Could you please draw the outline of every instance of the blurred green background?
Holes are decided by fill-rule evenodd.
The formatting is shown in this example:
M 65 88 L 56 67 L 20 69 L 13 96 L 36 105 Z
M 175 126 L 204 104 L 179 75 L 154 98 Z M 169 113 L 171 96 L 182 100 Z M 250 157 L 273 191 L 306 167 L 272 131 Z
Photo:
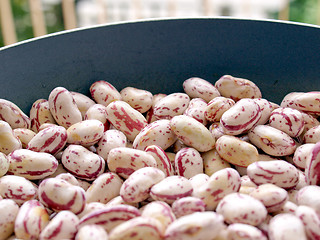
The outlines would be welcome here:
M 25 40 L 33 37 L 33 33 L 31 21 L 28 6 L 28 0 L 11 0 L 13 15 L 15 19 L 15 23 L 17 36 L 17 41 Z M 292 21 L 305 23 L 316 24 L 317 22 L 317 14 L 317 10 L 318 4 L 318 0 L 291 0 L 290 3 L 289 20 Z M 61 3 L 57 4 L 51 5 L 48 7 L 44 8 L 47 26 L 47 32 L 50 33 L 56 32 L 64 30 L 63 20 L 61 7 Z M 270 18 L 277 19 L 278 17 L 278 13 L 270 13 Z M 2 36 L 0 33 L 0 48 L 4 45 Z

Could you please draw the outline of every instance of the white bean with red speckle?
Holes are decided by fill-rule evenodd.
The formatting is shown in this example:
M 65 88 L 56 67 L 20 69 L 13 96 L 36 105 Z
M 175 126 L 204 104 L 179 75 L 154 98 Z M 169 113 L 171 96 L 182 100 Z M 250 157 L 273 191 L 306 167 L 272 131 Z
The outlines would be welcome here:
M 206 206 L 206 210 L 214 210 L 217 206 L 220 201 L 227 195 L 239 191 L 241 185 L 241 181 L 239 173 L 235 169 L 231 168 L 227 168 L 220 170 L 211 175 L 207 181 L 203 183 L 203 185 L 194 190 L 193 196 L 199 198 L 205 202 Z
M 6 122 L 10 125 L 12 129 L 19 128 L 25 128 L 29 129 L 31 126 L 31 121 L 29 117 L 16 105 L 10 101 L 4 99 L 0 99 L 0 120 L 2 120 Z
M 215 239 L 224 226 L 223 222 L 224 220 L 222 216 L 212 211 L 208 211 L 204 212 L 197 212 L 181 217 L 175 221 L 170 225 L 168 227 L 165 233 L 165 240 L 190 240 L 195 239 L 202 240 Z
M 22 176 L 30 180 L 35 180 L 42 179 L 53 174 L 56 170 L 58 166 L 58 162 L 56 158 L 52 155 L 48 153 L 39 152 L 35 152 L 27 149 L 19 149 L 12 152 L 7 156 L 10 164 L 8 171 L 9 174 L 13 174 L 18 176 Z
M 194 148 L 200 152 L 205 152 L 210 150 L 214 148 L 215 144 L 215 138 L 207 128 L 202 124 L 193 118 L 183 115 L 179 115 L 181 116 L 176 116 L 171 119 L 170 124 L 171 128 L 178 138 L 180 140 L 186 145 Z
M 85 204 L 85 207 L 81 213 L 77 214 L 77 217 L 80 219 L 91 212 L 92 212 L 96 210 L 103 209 L 107 207 L 106 204 L 99 202 L 90 202 Z
M 62 179 L 73 185 L 78 186 L 79 186 L 79 182 L 77 178 L 73 175 L 69 173 L 61 173 L 56 176 L 55 177 L 55 178 Z
M 103 135 L 104 131 L 104 126 L 102 122 L 98 120 L 94 119 L 90 120 L 84 120 L 74 124 L 70 126 L 67 130 L 67 142 L 70 144 L 76 144 L 81 145 L 87 147 L 92 146 L 98 142 L 100 140 Z
M 123 132 L 130 141 L 134 141 L 135 138 L 140 132 L 147 124 L 147 122 L 145 118 L 141 113 L 134 109 L 127 103 L 123 101 L 112 101 L 107 107 L 107 111 L 108 119 L 115 128 Z
M 320 187 L 316 185 L 309 185 L 302 188 L 296 193 L 295 197 L 296 202 L 299 206 L 304 205 L 311 207 L 316 210 L 319 215 L 320 213 Z
M 153 122 L 157 120 L 155 116 L 154 115 L 154 107 L 157 102 L 166 96 L 167 96 L 167 94 L 159 93 L 154 95 L 153 94 L 153 99 L 151 108 L 149 110 L 146 114 L 146 118 L 148 123 L 149 123 Z
M 260 125 L 262 125 L 267 123 L 270 117 L 271 113 L 274 109 L 272 103 L 267 100 L 263 98 L 254 98 L 253 100 L 259 105 L 261 112 L 261 116 L 260 120 L 255 124 Z
M 222 136 L 226 134 L 223 131 L 222 124 L 219 122 L 215 122 L 213 123 L 209 126 L 209 130 L 214 137 L 215 139 L 216 140 Z
M 16 137 L 14 136 L 13 131 L 11 127 L 7 122 L 0 120 L 0 152 L 1 152 L 7 155 L 8 154 L 17 149 L 21 149 L 22 148 L 22 144 L 20 140 Z
M 51 219 L 47 226 L 41 231 L 39 238 L 41 240 L 52 240 L 69 239 L 73 239 L 77 233 L 79 220 L 77 216 L 73 213 L 70 211 L 62 211 L 56 214 L 53 219 Z
M 224 133 L 230 135 L 237 135 L 242 134 L 248 131 L 257 124 L 261 117 L 261 113 L 260 106 L 252 99 L 244 98 L 235 103 L 233 106 L 223 113 L 220 119 L 221 126 Z
M 270 240 L 307 240 L 307 238 L 304 227 L 303 223 L 298 217 L 293 214 L 289 213 L 282 213 L 275 216 L 270 220 L 269 227 L 268 236 Z
M 193 188 L 191 184 L 187 178 L 180 176 L 175 176 L 177 175 L 173 176 L 169 176 L 165 178 L 161 181 L 151 187 L 150 192 L 150 196 L 155 200 L 163 201 L 169 204 L 173 203 L 176 200 L 183 197 L 191 196 L 192 192 L 193 192 Z
M 311 128 L 304 134 L 303 138 L 303 142 L 306 143 L 316 143 L 320 141 L 320 125 L 318 125 L 316 126 Z
M 311 154 L 314 146 L 316 144 L 312 143 L 309 143 L 305 144 L 300 145 L 302 146 L 297 147 L 295 153 L 294 151 L 293 159 L 292 159 L 295 166 L 296 166 L 301 169 L 305 169 L 306 168 L 306 164 L 308 157 L 310 157 Z
M 144 90 L 132 87 L 125 87 L 120 91 L 121 99 L 126 102 L 133 108 L 140 112 L 140 113 L 144 113 L 146 112 L 151 108 L 153 100 L 153 96 L 151 92 Z
M 239 101 L 240 99 L 247 98 L 260 98 L 262 97 L 260 89 L 258 88 L 256 84 L 251 81 L 247 79 L 242 78 L 234 77 L 230 75 L 223 75 L 217 82 L 216 80 L 215 86 L 218 90 L 222 96 L 233 99 L 235 101 Z
M 0 240 L 4 240 L 8 238 L 14 231 L 14 223 L 19 210 L 19 207 L 13 200 L 9 199 L 1 199 L 0 202 L 0 213 L 1 211 L 0 218 Z
M 78 214 L 82 212 L 85 206 L 86 201 L 85 196 L 85 192 L 80 186 L 75 186 L 66 181 L 62 179 L 56 178 L 49 178 L 44 180 L 39 184 L 38 191 L 38 196 L 41 203 L 46 207 L 53 210 L 53 211 L 57 211 L 68 210 L 76 214 Z
M 310 128 L 320 125 L 320 123 L 315 116 L 312 115 L 307 113 L 301 112 L 301 113 L 303 117 L 304 123 L 305 123 L 304 130 L 300 136 L 302 139 L 304 135 Z
M 307 158 L 305 170 L 305 175 L 307 184 L 314 185 L 319 185 L 320 181 L 320 142 L 317 142 L 312 148 L 309 157 Z
M 82 117 L 83 120 L 88 109 L 92 106 L 96 104 L 91 98 L 83 94 L 78 92 L 70 91 L 74 100 L 75 100 L 77 106 L 81 113 Z
M 86 240 L 90 239 L 99 240 L 108 240 L 108 235 L 104 228 L 98 225 L 93 224 L 91 225 L 86 225 L 80 228 L 77 233 L 75 237 L 75 240 Z
M 273 214 L 277 215 L 275 214 L 285 213 L 289 213 L 294 214 L 296 211 L 298 207 L 296 204 L 291 201 L 286 201 L 284 205 L 277 211 Z
M 48 153 L 53 154 L 53 155 L 62 150 L 65 146 L 67 142 L 67 131 L 64 127 L 60 126 L 51 126 L 39 131 L 30 141 L 27 146 L 27 149 L 37 152 L 44 152 Z
M 129 203 L 124 201 L 120 195 L 112 199 L 107 203 L 104 205 L 110 207 L 110 206 L 123 205 L 130 205 L 134 207 L 138 208 L 140 203 Z
M 100 156 L 90 151 L 86 148 L 80 145 L 69 145 L 64 151 L 62 155 L 61 161 L 63 165 L 67 170 L 78 178 L 86 180 L 93 180 L 103 173 L 105 169 L 105 160 Z
M 265 206 L 268 212 L 271 213 L 278 211 L 282 208 L 287 201 L 288 199 L 288 194 L 286 190 L 273 184 L 267 183 L 268 184 L 264 184 L 260 185 L 252 191 L 250 192 L 250 196 L 251 196 L 261 201 Z
M 227 228 L 227 239 L 230 240 L 267 240 L 267 238 L 262 231 L 258 228 L 248 224 L 238 223 L 232 223 L 234 224 L 230 224 Z
M 295 187 L 298 183 L 299 179 L 299 173 L 297 168 L 293 165 L 283 160 L 275 160 L 271 161 L 258 161 L 249 165 L 247 168 L 247 173 L 251 180 L 258 185 L 267 183 L 271 183 L 283 188 L 288 189 Z
M 203 173 L 204 166 L 203 165 L 203 160 L 199 152 L 195 149 L 190 147 L 185 147 L 187 148 L 183 148 L 176 153 L 175 160 L 175 171 L 177 175 L 185 177 L 189 179 L 190 178 L 198 174 Z
M 100 104 L 93 104 L 86 112 L 84 118 L 84 120 L 90 120 L 94 119 L 98 120 L 102 122 L 104 126 L 104 131 L 106 131 L 109 129 L 110 125 L 109 121 L 107 119 L 107 111 L 105 106 Z
M 244 141 L 237 137 L 228 135 L 222 135 L 216 142 L 216 149 L 221 158 L 226 161 L 232 164 L 243 167 L 246 167 L 252 163 L 258 161 L 259 159 L 259 155 L 258 151 L 256 147 L 250 143 Z
M 183 114 L 187 116 L 192 117 L 204 125 L 207 125 L 207 121 L 208 122 L 205 116 L 205 109 L 207 105 L 207 101 L 206 103 L 202 98 L 193 98 L 195 99 L 191 99 L 187 108 L 184 112 Z
M 39 201 L 35 200 L 29 200 L 23 204 L 20 208 L 15 221 L 14 230 L 15 236 L 19 239 L 28 239 L 33 240 L 39 239 L 39 236 L 42 230 L 46 227 L 49 222 L 49 215 L 47 211 L 43 205 Z
M 72 94 L 66 88 L 62 87 L 57 87 L 51 91 L 48 99 L 50 112 L 55 120 L 59 125 L 64 127 L 67 128 L 76 123 L 82 121 L 82 116 L 80 111 L 77 106 L 75 101 L 73 98 Z
M 320 218 L 318 213 L 312 208 L 307 206 L 301 205 L 302 206 L 298 206 L 295 212 L 295 214 L 302 222 L 304 226 L 306 234 L 310 240 L 315 240 L 320 239 Z
M 285 107 L 287 108 L 278 108 L 272 111 L 270 116 L 269 123 L 270 126 L 280 130 L 286 133 L 290 136 L 293 137 L 297 137 L 303 132 L 304 128 L 304 120 L 302 115 L 301 112 L 295 109 L 289 108 Z
M 144 167 L 157 167 L 157 163 L 153 156 L 141 150 L 124 147 L 119 147 L 112 149 L 109 153 L 107 161 L 107 162 L 109 170 L 115 173 L 124 178 L 128 178 L 134 171 Z
M 137 203 L 146 200 L 149 196 L 150 188 L 154 185 L 161 181 L 165 178 L 165 176 L 164 172 L 157 168 L 151 167 L 146 167 L 138 169 L 134 172 L 125 180 L 120 189 L 120 195 L 123 199 L 125 201 L 130 203 L 131 202 Z
M 183 216 L 191 214 L 195 212 L 204 212 L 205 210 L 206 204 L 200 199 L 195 197 L 189 196 L 190 197 L 185 197 L 177 200 L 172 203 L 172 210 L 177 219 Z
M 147 147 L 146 146 L 145 151 L 153 156 L 157 163 L 157 167 L 165 173 L 165 176 L 169 176 L 174 175 L 174 169 L 170 160 L 168 156 L 164 150 L 160 147 L 157 145 L 151 145 Z
M 167 119 L 169 120 L 175 116 L 181 115 L 186 110 L 188 106 L 190 101 L 190 97 L 187 94 L 183 93 L 173 93 L 164 97 L 157 102 L 154 107 L 154 116 L 158 119 Z
M 229 224 L 236 223 L 241 223 L 248 224 L 253 226 L 257 226 L 265 220 L 267 216 L 267 210 L 261 201 L 251 196 L 246 194 L 236 193 L 230 193 L 223 198 L 219 203 L 216 208 L 216 212 L 220 214 L 224 217 L 224 221 Z
M 215 122 L 219 122 L 221 117 L 225 111 L 229 110 L 235 103 L 235 101 L 229 98 L 223 97 L 217 97 L 215 98 L 214 98 L 209 102 L 205 108 L 205 116 L 208 121 Z
M 50 111 L 49 104 L 48 100 L 44 99 L 37 99 L 32 105 L 30 112 L 31 130 L 32 130 L 37 133 L 39 129 L 40 126 L 45 123 L 55 123 L 55 121 Z
M 139 210 L 135 207 L 128 205 L 126 205 L 122 204 L 124 205 L 109 206 L 105 208 L 95 210 L 87 214 L 81 218 L 79 224 L 79 228 L 84 227 L 82 226 L 88 225 L 95 224 L 103 227 L 108 233 L 114 228 L 120 224 L 129 220 L 136 217 L 141 216 L 141 214 Z
M 168 148 L 175 142 L 177 138 L 176 136 L 172 130 L 170 125 L 170 121 L 165 119 L 161 119 L 163 120 L 157 120 L 149 124 L 141 130 L 141 131 L 135 138 L 133 142 L 133 148 L 143 150 L 148 146 L 153 145 L 157 145 L 163 149 L 164 151 Z
M 86 191 L 86 199 L 87 203 L 94 202 L 108 203 L 109 201 L 120 194 L 120 189 L 123 183 L 123 181 L 117 174 L 110 172 L 106 172 L 108 173 L 104 173 L 97 177 Z
M 37 198 L 37 186 L 32 182 L 23 177 L 19 176 L 11 175 L 7 175 L 0 178 L 0 196 L 1 196 L 6 199 L 10 199 L 14 201 L 19 205 L 22 205 L 24 202 Z
M 266 153 L 272 156 L 284 156 L 293 154 L 296 149 L 297 145 L 295 141 L 287 134 L 282 131 L 267 125 L 257 125 L 249 131 L 248 135 L 251 142 L 257 147 L 261 149 Z
M 121 100 L 121 96 L 120 93 L 113 85 L 106 81 L 100 80 L 102 81 L 97 81 L 93 83 L 90 87 L 90 92 L 92 99 L 99 104 L 106 106 L 108 106 L 112 101 Z
M 209 178 L 210 178 L 207 174 L 203 173 L 199 173 L 201 174 L 198 174 L 190 178 L 189 181 L 191 184 L 193 188 L 193 194 L 191 195 L 195 196 L 198 196 L 198 189 L 207 182 L 208 182 Z
M 10 163 L 9 162 L 8 158 L 7 157 L 4 153 L 0 152 L 0 177 L 4 176 L 7 172 L 9 168 Z
M 190 98 L 201 98 L 207 102 L 216 97 L 220 96 L 220 94 L 216 87 L 211 83 L 206 80 L 203 79 L 198 77 L 191 77 L 183 82 L 183 87 L 184 91 L 188 94 Z
M 28 143 L 30 142 L 32 138 L 36 135 L 36 133 L 29 129 L 23 128 L 15 128 L 17 129 L 13 129 L 13 135 L 20 140 L 21 144 L 22 144 L 22 148 L 27 148 Z
M 211 150 L 201 154 L 203 161 L 204 169 L 204 173 L 210 176 L 214 173 L 222 169 L 226 168 L 230 168 L 231 166 L 229 163 L 221 158 L 216 149 L 213 149 Z

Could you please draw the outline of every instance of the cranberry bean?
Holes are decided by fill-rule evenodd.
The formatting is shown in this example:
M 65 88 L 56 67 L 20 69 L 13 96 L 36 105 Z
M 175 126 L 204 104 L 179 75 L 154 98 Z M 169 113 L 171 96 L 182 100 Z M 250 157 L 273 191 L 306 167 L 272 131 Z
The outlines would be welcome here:
M 320 125 L 313 127 L 308 130 L 304 135 L 303 138 L 303 142 L 306 143 L 316 143 L 320 141 L 320 136 L 319 138 L 320 132 Z
M 120 176 L 124 178 L 128 178 L 134 171 L 139 169 L 143 167 L 157 167 L 157 163 L 153 156 L 152 155 L 140 150 L 124 147 L 119 147 L 112 149 L 109 153 L 107 161 L 107 162 L 109 170 L 116 173 Z
M 19 211 L 19 207 L 13 200 L 9 199 L 3 199 L 1 200 L 0 201 L 0 213 L 1 211 L 0 218 L 0 240 L 4 240 L 8 238 L 14 231 L 14 223 L 17 215 Z
M 78 217 L 73 213 L 69 211 L 61 211 L 55 216 L 41 232 L 39 238 L 41 240 L 48 240 L 73 239 L 77 233 L 77 229 L 79 221 Z
M 120 195 L 112 199 L 106 204 L 104 205 L 110 207 L 112 206 L 121 205 L 130 205 L 137 208 L 139 207 L 139 203 L 129 203 L 124 201 Z
M 82 120 L 82 116 L 71 93 L 65 88 L 61 87 L 55 87 L 57 88 L 53 89 L 49 95 L 48 101 L 49 103 L 49 108 L 52 115 L 57 123 L 62 126 L 66 128 L 67 128 L 76 123 L 81 121 Z
M 238 135 L 246 132 L 254 126 L 260 120 L 261 116 L 261 111 L 259 105 L 255 101 L 251 99 L 246 98 L 240 100 L 234 104 L 231 108 L 224 112 L 220 119 L 221 126 L 224 133 L 230 135 Z
M 146 114 L 146 118 L 148 123 L 151 123 L 157 120 L 155 116 L 154 115 L 154 107 L 157 102 L 166 96 L 168 95 L 160 93 L 158 94 L 153 95 L 153 99 L 151 108 L 149 110 Z
M 23 128 L 15 128 L 17 129 L 13 129 L 13 135 L 20 140 L 21 144 L 22 144 L 22 148 L 27 148 L 28 143 L 30 142 L 32 138 L 36 135 L 36 133 L 29 129 Z
M 221 158 L 226 161 L 232 164 L 243 167 L 246 167 L 252 163 L 258 161 L 259 159 L 259 154 L 257 148 L 253 145 L 236 137 L 227 135 L 224 135 L 219 138 L 216 142 L 216 149 Z
M 174 170 L 170 160 L 165 151 L 160 147 L 156 145 L 153 145 L 146 147 L 145 151 L 153 156 L 157 163 L 157 168 L 158 168 L 164 172 L 166 177 L 167 176 L 174 175 Z
M 209 130 L 214 137 L 215 139 L 216 140 L 222 136 L 226 134 L 224 133 L 223 129 L 222 124 L 219 122 L 215 122 L 213 123 L 209 126 Z
M 130 141 L 134 141 L 135 138 L 139 133 L 147 124 L 147 122 L 145 118 L 141 113 L 134 109 L 127 103 L 123 101 L 112 101 L 107 107 L 108 120 L 110 121 L 115 128 L 123 132 Z
M 220 121 L 221 117 L 225 111 L 229 110 L 235 103 L 235 101 L 229 98 L 221 97 L 215 97 L 209 102 L 205 108 L 205 116 L 207 120 L 212 122 L 216 122 Z
M 304 226 L 306 234 L 307 234 L 309 240 L 315 240 L 320 239 L 320 219 L 319 214 L 312 208 L 307 206 L 303 206 L 303 205 L 297 207 L 295 214 L 302 222 Z
M 297 211 L 295 210 L 299 207 L 296 204 L 290 201 L 286 201 L 284 205 L 277 211 L 273 214 L 277 215 L 275 214 L 285 213 L 289 213 L 293 214 Z
M 205 204 L 201 199 L 194 197 L 190 197 L 192 196 L 188 197 L 185 197 L 177 200 L 172 203 L 172 210 L 174 214 L 177 218 L 179 218 L 183 216 L 191 214 L 195 212 L 204 212 L 205 210 Z
M 218 90 L 222 96 L 233 99 L 235 101 L 237 101 L 244 98 L 260 98 L 262 97 L 260 89 L 251 81 L 247 79 L 239 78 L 228 75 L 223 75 L 217 82 L 216 80 L 215 86 Z
M 85 195 L 85 191 L 81 187 L 73 185 L 62 179 L 56 178 L 49 178 L 42 181 L 39 186 L 38 191 L 38 195 L 39 199 L 44 206 L 56 211 L 68 210 L 76 214 L 78 214 L 83 211 L 86 202 Z
M 191 184 L 187 178 L 180 176 L 168 176 L 161 181 L 151 187 L 150 192 L 150 196 L 155 200 L 163 201 L 169 204 L 173 203 L 176 200 L 183 197 L 191 196 L 192 192 L 193 192 L 193 188 Z
M 224 217 L 224 221 L 230 224 L 233 223 L 241 223 L 248 224 L 253 226 L 257 226 L 263 222 L 266 218 L 267 214 L 267 209 L 262 203 L 262 202 L 249 195 L 245 194 L 237 193 L 230 193 L 223 198 L 219 203 L 217 207 L 216 212 Z
M 267 238 L 260 229 L 251 225 L 240 223 L 233 223 L 228 226 L 227 231 L 228 240 L 267 240 Z
M 0 120 L 2 120 L 6 122 L 10 125 L 12 129 L 19 128 L 25 128 L 29 129 L 31 126 L 31 122 L 29 117 L 24 113 L 22 111 L 19 107 L 10 101 L 4 99 L 0 99 Z
M 161 119 L 163 120 L 158 120 L 153 122 L 149 124 L 144 128 L 142 130 L 136 137 L 134 140 L 133 144 L 133 148 L 143 150 L 148 146 L 153 145 L 157 145 L 163 149 L 164 150 L 165 150 L 169 147 L 175 142 L 177 138 L 173 131 L 171 129 L 170 122 L 169 120 Z
M 264 125 L 258 125 L 250 130 L 248 134 L 250 141 L 257 147 L 261 149 L 266 153 L 272 156 L 284 156 L 293 154 L 297 146 L 295 141 L 288 135 L 280 130 L 277 129 L 270 126 Z
M 102 105 L 107 106 L 112 102 L 117 100 L 121 100 L 121 96 L 119 92 L 113 85 L 108 82 L 101 80 L 102 81 L 97 81 L 93 83 L 90 87 L 90 92 L 91 96 L 97 103 Z
M 310 143 L 306 144 L 304 144 L 296 148 L 296 150 L 294 153 L 293 159 L 293 164 L 297 167 L 301 169 L 305 169 L 306 167 L 306 163 L 308 158 L 311 154 L 314 146 L 316 144 Z
M 258 125 L 262 125 L 267 123 L 270 117 L 271 113 L 274 109 L 272 103 L 265 99 L 261 98 L 254 98 L 253 100 L 259 105 L 261 113 L 261 117 L 259 121 L 255 124 Z M 276 108 L 278 108 L 277 106 Z
M 194 213 L 181 217 L 168 226 L 165 233 L 165 240 L 174 240 L 197 239 L 202 239 L 200 240 L 208 239 L 208 236 L 210 236 L 210 239 L 215 239 L 223 228 L 223 217 L 219 214 L 212 211 L 205 212 L 198 212 Z
M 311 152 L 306 162 L 305 175 L 307 183 L 311 185 L 319 185 L 320 181 L 320 142 L 318 142 L 312 147 Z
M 98 225 L 93 224 L 91 225 L 87 225 L 80 228 L 76 235 L 75 240 L 85 240 L 89 239 L 100 240 L 104 240 L 108 239 L 108 235 L 104 228 Z
M 21 149 L 22 148 L 22 144 L 20 140 L 16 137 L 14 136 L 13 131 L 9 124 L 7 122 L 0 120 L 0 151 L 5 154 L 8 154 L 17 149 Z
M 7 157 L 4 153 L 0 152 L 0 177 L 4 176 L 7 172 L 9 168 L 10 163 L 9 162 L 8 158 Z
M 77 214 L 77 216 L 79 219 L 83 217 L 91 212 L 92 212 L 96 210 L 103 209 L 107 207 L 106 204 L 99 202 L 88 202 L 90 203 L 86 203 L 85 207 L 81 213 Z
M 183 148 L 176 153 L 175 160 L 175 171 L 177 175 L 189 178 L 193 177 L 193 176 L 198 174 L 203 173 L 203 160 L 200 154 L 197 150 L 193 148 L 187 147 L 188 148 Z
M 171 128 L 178 138 L 180 140 L 186 145 L 194 148 L 200 152 L 205 152 L 210 150 L 214 148 L 215 144 L 215 140 L 213 136 L 209 130 L 202 124 L 193 118 L 183 115 L 179 115 L 181 116 L 176 116 L 172 118 L 170 122 Z
M 35 239 L 33 240 L 39 239 L 39 236 L 42 230 L 46 227 L 49 222 L 49 215 L 47 211 L 44 207 L 39 201 L 35 200 L 29 200 L 23 204 L 20 208 L 16 218 L 14 228 L 15 236 L 20 239 Z
M 207 104 L 202 98 L 195 98 L 190 101 L 188 106 L 186 110 L 185 110 L 183 114 L 187 116 L 192 117 L 204 125 L 207 125 L 207 120 L 205 116 L 205 112 L 204 109 L 206 108 Z
M 37 133 L 38 132 L 41 125 L 45 123 L 50 123 L 55 124 L 55 121 L 50 111 L 49 104 L 49 102 L 45 99 L 37 99 L 32 105 L 30 112 L 31 130 Z
M 216 87 L 208 81 L 198 77 L 193 77 L 184 81 L 183 84 L 184 91 L 187 93 L 190 98 L 201 98 L 207 102 L 208 102 L 212 99 L 217 97 L 221 95 L 220 94 Z
M 169 119 L 169 120 L 175 116 L 181 115 L 186 110 L 188 106 L 190 101 L 190 97 L 187 94 L 183 93 L 173 93 L 164 97 L 157 102 L 154 107 L 154 116 L 158 119 Z
M 209 176 L 222 169 L 226 168 L 230 168 L 231 166 L 229 163 L 221 158 L 216 149 L 213 149 L 211 150 L 201 154 L 203 160 L 204 170 L 205 174 L 206 174 Z
M 88 180 L 93 180 L 103 173 L 105 169 L 105 160 L 98 155 L 90 151 L 86 148 L 80 145 L 69 145 L 64 151 L 62 155 L 61 161 L 64 167 L 71 173 L 77 177 L 81 179 Z
M 56 176 L 55 177 L 55 178 L 64 180 L 73 185 L 78 186 L 79 186 L 79 182 L 77 178 L 73 177 L 75 176 L 69 173 L 61 173 Z
M 84 120 L 94 120 L 92 119 L 98 120 L 103 123 L 104 127 L 104 131 L 106 131 L 110 128 L 110 124 L 107 118 L 107 111 L 106 107 L 100 104 L 93 104 L 86 112 L 84 118 Z
M 302 205 L 308 206 L 316 210 L 317 213 L 320 214 L 320 187 L 315 185 L 309 185 L 302 188 L 296 193 L 295 197 L 296 202 L 299 206 Z
M 247 168 L 247 173 L 251 180 L 258 185 L 266 183 L 271 183 L 283 188 L 288 189 L 292 188 L 296 186 L 299 180 L 299 173 L 295 166 L 283 160 L 274 160 L 272 161 L 258 161 L 249 165 Z
M 146 112 L 151 108 L 153 100 L 153 96 L 151 92 L 144 90 L 132 87 L 126 87 L 120 91 L 121 99 L 126 102 L 133 108 L 141 113 L 145 113 Z
M 92 99 L 85 95 L 81 93 L 77 92 L 70 91 L 72 92 L 70 92 L 72 95 L 73 99 L 74 99 L 77 106 L 77 107 L 81 113 L 82 117 L 83 120 L 88 109 L 92 106 L 96 104 Z
M 67 131 L 64 127 L 58 126 L 51 126 L 39 131 L 30 141 L 28 144 L 27 149 L 37 152 L 44 152 L 48 153 L 53 154 L 53 155 L 62 150 L 65 146 L 67 142 Z
M 198 174 L 190 178 L 189 181 L 191 184 L 193 188 L 193 194 L 191 195 L 198 196 L 198 188 L 199 190 L 201 186 L 202 186 L 209 180 L 209 176 L 208 175 L 204 173 L 199 173 L 201 174 Z

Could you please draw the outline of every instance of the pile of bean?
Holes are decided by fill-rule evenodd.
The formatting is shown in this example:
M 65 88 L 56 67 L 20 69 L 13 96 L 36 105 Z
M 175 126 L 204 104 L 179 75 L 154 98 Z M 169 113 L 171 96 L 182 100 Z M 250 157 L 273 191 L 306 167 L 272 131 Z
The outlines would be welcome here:
M 14 103 L 0 98 L 0 239 L 99 239 L 122 240 L 126 239 L 165 240 L 267 240 L 320 239 L 320 123 L 317 119 L 320 115 L 320 92 L 294 92 L 286 95 L 280 105 L 264 99 L 258 87 L 251 80 L 225 75 L 213 84 L 201 78 L 194 77 L 183 81 L 184 93 L 154 94 L 145 90 L 127 87 L 119 91 L 106 81 L 97 81 L 90 86 L 91 97 L 59 87 L 52 90 L 47 99 L 39 99 L 33 103 L 29 116 L 24 113 Z

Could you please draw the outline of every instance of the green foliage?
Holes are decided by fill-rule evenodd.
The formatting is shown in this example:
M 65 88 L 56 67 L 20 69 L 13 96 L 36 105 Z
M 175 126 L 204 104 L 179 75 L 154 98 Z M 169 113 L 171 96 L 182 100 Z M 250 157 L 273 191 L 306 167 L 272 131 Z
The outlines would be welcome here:
M 292 0 L 290 4 L 290 19 L 291 21 L 315 24 L 317 23 L 317 15 L 318 10 L 317 8 L 318 4 L 318 0 Z

